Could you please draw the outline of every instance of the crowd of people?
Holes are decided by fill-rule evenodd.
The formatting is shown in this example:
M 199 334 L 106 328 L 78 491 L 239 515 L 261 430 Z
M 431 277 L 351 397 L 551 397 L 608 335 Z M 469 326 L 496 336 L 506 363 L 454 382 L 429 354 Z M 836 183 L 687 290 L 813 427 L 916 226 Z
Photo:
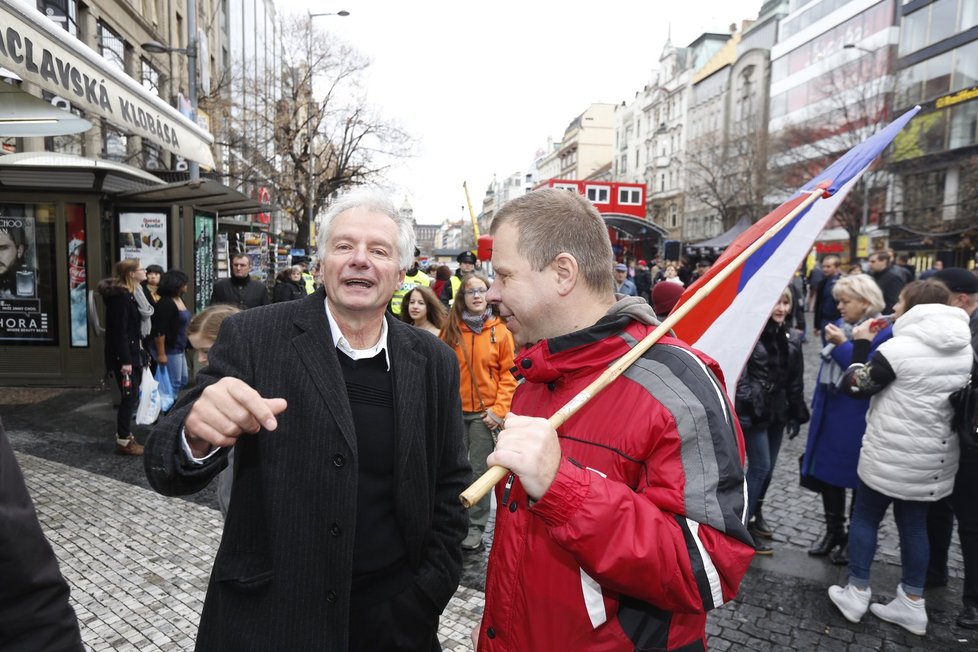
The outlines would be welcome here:
M 705 613 L 732 598 L 753 554 L 772 555 L 777 514 L 764 507 L 783 441 L 809 428 L 797 480 L 820 495 L 826 531 L 808 553 L 848 567 L 848 584 L 828 588 L 828 598 L 854 623 L 868 611 L 921 636 L 927 629 L 924 589 L 947 583 L 947 549 L 956 516 L 966 570 L 960 626 L 978 628 L 978 509 L 973 502 L 978 451 L 965 448 L 952 433 L 949 395 L 978 372 L 978 276 L 961 268 L 933 269 L 918 275 L 889 251 L 872 252 L 864 269 L 827 254 L 807 276 L 803 266 L 781 293 L 728 400 L 710 369 L 716 363 L 667 336 L 631 370 L 556 431 L 546 419 L 655 326 L 710 266 L 709 261 L 615 260 L 600 215 L 573 192 L 541 191 L 514 200 L 497 212 L 490 276 L 470 250 L 458 255 L 456 271 L 441 263 L 424 267 L 409 226 L 379 194 L 363 191 L 336 202 L 319 230 L 319 272 L 315 281 L 302 264 L 281 271 L 271 292 L 250 277 L 250 258 L 233 256 L 231 277 L 216 283 L 210 307 L 194 317 L 183 301 L 186 274 L 122 261 L 101 289 L 107 312 L 106 362 L 121 384 L 145 365 L 165 365 L 178 388 L 188 385 L 187 350 L 194 349 L 205 368 L 147 443 L 147 472 L 155 489 L 170 496 L 198 491 L 216 476 L 226 527 L 201 621 L 198 649 L 248 649 L 265 644 L 310 650 L 327 643 L 346 649 L 437 649 L 437 618 L 457 585 L 463 553 L 483 548 L 491 501 L 484 497 L 468 513 L 458 507 L 457 493 L 495 463 L 511 471 L 495 489 L 497 510 L 482 624 L 472 636 L 479 650 L 562 649 L 677 648 L 705 640 Z M 879 523 L 892 503 L 900 535 L 903 577 L 892 602 L 871 604 L 870 573 Z M 131 391 L 120 405 L 115 450 L 131 456 L 144 453 L 130 431 L 135 400 Z M 805 344 L 821 349 L 816 385 L 803 386 Z M 543 613 L 515 610 L 512 605 L 541 603 L 556 594 L 565 596 Z

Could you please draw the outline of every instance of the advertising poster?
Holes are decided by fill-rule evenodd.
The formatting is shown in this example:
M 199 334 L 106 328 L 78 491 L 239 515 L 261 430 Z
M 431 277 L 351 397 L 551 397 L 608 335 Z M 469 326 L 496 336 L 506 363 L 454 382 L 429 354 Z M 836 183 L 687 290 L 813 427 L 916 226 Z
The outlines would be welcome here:
M 85 221 L 84 205 L 70 204 L 67 207 L 67 225 L 70 326 L 70 346 L 75 347 L 87 347 L 89 343 L 88 336 L 87 273 Z
M 38 224 L 37 218 L 14 214 L 0 210 L 0 341 L 7 343 L 56 343 L 56 322 L 53 309 L 54 297 L 52 282 L 54 275 L 53 262 L 53 225 L 49 223 Z
M 119 217 L 119 228 L 120 260 L 131 259 L 139 259 L 143 268 L 153 264 L 160 265 L 164 270 L 168 270 L 167 239 L 167 216 L 163 213 L 121 213 Z
M 197 215 L 195 219 L 195 235 L 194 258 L 195 271 L 194 276 L 196 304 L 196 312 L 207 307 L 213 291 L 215 270 L 214 257 L 214 218 Z

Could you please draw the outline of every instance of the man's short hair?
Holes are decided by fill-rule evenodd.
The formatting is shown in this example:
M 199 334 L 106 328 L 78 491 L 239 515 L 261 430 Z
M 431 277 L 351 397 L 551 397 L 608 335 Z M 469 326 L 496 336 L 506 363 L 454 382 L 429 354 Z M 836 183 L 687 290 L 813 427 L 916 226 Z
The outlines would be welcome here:
M 324 254 L 332 223 L 342 212 L 357 208 L 362 208 L 385 215 L 393 220 L 398 230 L 397 247 L 400 260 L 399 269 L 405 271 L 412 267 L 415 261 L 414 253 L 416 245 L 416 238 L 413 225 L 410 220 L 401 215 L 388 196 L 377 188 L 365 187 L 353 190 L 343 195 L 331 205 L 325 214 L 320 218 L 317 244 L 320 258 Z
M 15 248 L 26 247 L 26 233 L 22 226 L 10 226 L 0 225 L 0 233 L 6 234 L 11 240 Z
M 841 265 L 841 259 L 838 255 L 832 254 L 824 256 L 821 262 L 823 264 L 830 262 L 834 263 L 837 267 Z
M 236 253 L 231 256 L 232 264 L 236 260 L 242 259 L 246 259 L 251 266 L 252 261 L 251 257 L 247 254 L 243 253 Z
M 890 261 L 890 253 L 884 250 L 872 252 L 869 257 L 871 261 L 874 257 L 878 260 L 888 265 Z
M 611 271 L 614 260 L 606 224 L 591 202 L 576 193 L 551 188 L 528 193 L 506 203 L 495 215 L 490 229 L 493 234 L 503 225 L 510 223 L 518 230 L 518 253 L 528 261 L 535 271 L 542 271 L 561 253 L 568 253 L 576 259 L 585 285 L 594 292 L 603 293 L 611 292 L 613 277 Z

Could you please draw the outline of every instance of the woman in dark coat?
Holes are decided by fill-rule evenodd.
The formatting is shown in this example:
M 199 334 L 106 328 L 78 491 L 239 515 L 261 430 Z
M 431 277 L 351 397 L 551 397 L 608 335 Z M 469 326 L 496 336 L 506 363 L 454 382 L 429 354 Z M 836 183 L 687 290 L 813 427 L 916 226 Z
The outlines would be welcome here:
M 846 488 L 856 489 L 859 481 L 856 470 L 870 400 L 846 396 L 836 387 L 852 361 L 853 348 L 852 331 L 856 325 L 879 316 L 884 304 L 882 293 L 870 275 L 843 276 L 833 287 L 832 292 L 842 316 L 836 322 L 824 324 L 824 332 L 827 343 L 821 353 L 821 363 L 812 400 L 812 417 L 801 467 L 802 485 L 821 492 L 827 533 L 807 552 L 814 557 L 830 555 L 833 563 L 843 565 L 848 564 L 846 520 Z M 871 346 L 871 352 L 892 336 L 892 327 L 886 327 L 874 336 Z
M 785 430 L 790 438 L 796 436 L 802 423 L 807 422 L 809 417 L 803 394 L 803 361 L 800 332 L 791 328 L 789 323 L 792 312 L 793 294 L 789 287 L 782 292 L 737 384 L 735 407 L 744 435 L 747 458 L 746 478 L 748 493 L 749 528 L 755 540 L 755 549 L 758 554 L 772 554 L 772 548 L 760 539 L 772 537 L 772 529 L 765 521 L 762 514 L 763 501 L 771 480 Z
M 106 368 L 113 373 L 119 386 L 121 397 L 117 414 L 116 454 L 139 456 L 143 454 L 143 446 L 137 443 L 131 432 L 131 425 L 138 402 L 138 385 L 142 367 L 141 326 L 141 317 L 134 293 L 143 291 L 140 285 L 147 275 L 137 259 L 127 259 L 116 263 L 113 277 L 105 279 L 98 284 L 98 291 L 104 299 L 106 312 L 105 327 L 105 356 Z
M 275 284 L 273 289 L 272 302 L 275 303 L 294 300 L 307 296 L 303 286 L 302 275 L 302 267 L 295 265 L 284 269 L 277 275 Z

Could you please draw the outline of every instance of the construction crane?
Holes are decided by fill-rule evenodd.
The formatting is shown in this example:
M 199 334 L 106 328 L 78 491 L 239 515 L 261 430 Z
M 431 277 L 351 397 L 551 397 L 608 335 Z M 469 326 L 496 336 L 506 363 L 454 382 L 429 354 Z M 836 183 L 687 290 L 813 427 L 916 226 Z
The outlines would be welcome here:
M 463 182 L 463 190 L 464 190 L 468 208 L 470 214 L 473 232 L 473 242 L 476 246 L 478 245 L 480 233 L 479 232 L 477 217 L 473 209 L 466 182 Z

